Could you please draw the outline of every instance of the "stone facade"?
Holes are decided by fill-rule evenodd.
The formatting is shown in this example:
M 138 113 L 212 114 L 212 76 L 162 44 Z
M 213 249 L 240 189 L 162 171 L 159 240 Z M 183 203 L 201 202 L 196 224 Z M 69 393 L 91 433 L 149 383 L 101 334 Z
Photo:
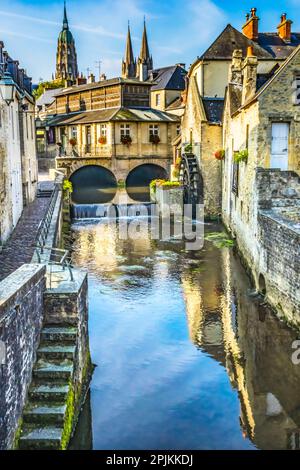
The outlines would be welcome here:
M 23 410 L 27 397 L 27 393 L 31 380 L 33 366 L 36 358 L 36 353 L 43 322 L 43 298 L 45 287 L 45 267 L 38 265 L 25 265 L 0 284 L 0 340 L 5 345 L 6 353 L 4 365 L 0 366 L 1 379 L 0 384 L 0 449 L 8 449 L 13 446 L 15 435 L 18 429 Z
M 18 62 L 12 60 L 4 50 L 4 45 L 0 41 L 0 62 L 5 64 L 0 70 L 0 76 L 4 71 L 4 67 L 9 72 L 14 84 L 14 93 L 13 100 L 9 105 L 0 97 L 0 180 L 1 184 L 0 207 L 0 245 L 6 241 L 17 224 L 22 213 L 23 207 L 34 200 L 37 189 L 37 168 L 34 113 L 34 103 L 31 93 L 31 79 L 27 77 L 23 69 L 19 69 Z
M 297 49 L 257 93 L 255 88 L 247 99 L 243 89 L 248 85 L 245 73 L 250 66 L 248 61 L 240 70 L 243 85 L 231 84 L 227 97 L 224 116 L 224 147 L 226 155 L 223 165 L 223 220 L 237 240 L 239 248 L 253 276 L 257 289 L 264 294 L 281 315 L 290 321 L 299 324 L 299 227 L 291 222 L 291 214 L 295 214 L 295 221 L 299 220 L 300 185 L 298 176 L 299 170 L 299 126 L 298 107 L 294 100 L 294 79 L 300 71 L 300 49 Z M 287 162 L 288 171 L 283 171 L 272 167 L 272 143 L 274 139 L 272 132 L 273 123 L 287 123 L 289 128 Z M 242 150 L 248 152 L 248 157 L 245 162 L 234 163 L 234 156 Z M 240 107 L 234 108 L 236 97 L 240 97 Z

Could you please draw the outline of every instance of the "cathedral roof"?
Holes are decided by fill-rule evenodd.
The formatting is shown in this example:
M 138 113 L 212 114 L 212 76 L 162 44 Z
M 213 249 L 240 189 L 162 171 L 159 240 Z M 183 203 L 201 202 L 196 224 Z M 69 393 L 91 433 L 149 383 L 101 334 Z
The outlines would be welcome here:
M 75 41 L 74 40 L 73 36 L 70 30 L 69 29 L 67 30 L 63 29 L 65 30 L 62 30 L 59 36 L 59 41 L 65 43 L 70 44 Z

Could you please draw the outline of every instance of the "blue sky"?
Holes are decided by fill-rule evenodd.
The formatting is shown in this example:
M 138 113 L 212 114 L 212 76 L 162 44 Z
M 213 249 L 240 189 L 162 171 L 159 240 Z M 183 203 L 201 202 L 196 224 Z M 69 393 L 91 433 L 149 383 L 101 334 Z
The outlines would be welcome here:
M 124 52 L 127 21 L 131 22 L 135 56 L 139 53 L 143 21 L 146 14 L 151 52 L 156 67 L 182 62 L 189 66 L 206 48 L 229 22 L 239 29 L 242 25 L 247 11 L 256 5 L 260 19 L 260 30 L 265 31 L 275 31 L 278 24 L 281 13 L 287 12 L 290 19 L 294 21 L 293 27 L 294 31 L 300 31 L 300 17 L 299 12 L 300 0 L 259 0 L 253 1 L 224 0 L 67 0 L 67 6 L 70 26 L 76 41 L 78 56 L 79 69 L 85 73 L 88 67 L 96 73 L 95 61 L 102 60 L 102 70 L 109 77 L 120 75 L 120 62 Z M 0 0 L 0 38 L 13 58 L 19 59 L 21 64 L 33 78 L 36 83 L 40 78 L 49 79 L 55 69 L 56 41 L 61 28 L 63 12 L 63 0 Z

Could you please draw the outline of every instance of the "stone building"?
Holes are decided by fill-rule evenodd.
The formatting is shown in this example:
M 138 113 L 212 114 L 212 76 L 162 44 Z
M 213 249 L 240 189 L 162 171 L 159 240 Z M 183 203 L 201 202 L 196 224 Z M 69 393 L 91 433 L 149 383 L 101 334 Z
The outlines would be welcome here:
M 62 30 L 59 35 L 58 41 L 57 52 L 56 67 L 55 80 L 66 80 L 74 83 L 79 75 L 78 73 L 77 56 L 74 38 L 69 28 L 68 20 L 67 15 L 66 4 L 65 2 L 64 9 L 64 13 L 63 26 Z
M 151 90 L 151 106 L 156 109 L 169 112 L 182 117 L 184 110 L 184 103 L 182 99 L 182 93 L 184 92 L 186 84 L 185 81 L 187 73 L 185 69 L 185 64 L 176 64 L 176 65 L 155 69 L 151 73 L 149 80 L 153 82 Z
M 300 298 L 300 232 L 299 228 L 300 214 L 300 139 L 299 82 L 300 72 L 300 46 L 298 46 L 280 66 L 271 73 L 263 76 L 258 73 L 259 63 L 253 48 L 249 48 L 245 60 L 241 50 L 234 51 L 226 96 L 224 116 L 223 145 L 225 152 L 223 167 L 223 219 L 232 234 L 236 237 L 239 248 L 253 276 L 257 289 L 264 294 L 280 314 L 289 320 L 299 324 Z
M 37 166 L 35 136 L 34 103 L 31 80 L 19 66 L 19 62 L 12 59 L 4 49 L 4 44 L 0 41 L 0 86 L 6 85 L 4 89 L 12 91 L 8 98 L 0 94 L 0 194 L 0 244 L 5 242 L 18 222 L 24 206 L 33 201 L 36 195 L 37 185 Z
M 206 214 L 213 217 L 221 212 L 221 163 L 214 158 L 214 152 L 222 149 L 222 119 L 225 91 L 228 81 L 228 76 L 234 50 L 238 49 L 242 51 L 242 58 L 246 57 L 248 47 L 252 47 L 258 62 L 257 69 L 258 79 L 263 80 L 284 62 L 300 43 L 300 33 L 294 33 L 291 28 L 291 22 L 283 14 L 276 32 L 266 33 L 259 31 L 259 20 L 256 9 L 252 9 L 250 14 L 248 14 L 242 32 L 239 31 L 229 24 L 207 50 L 192 64 L 187 77 L 187 93 L 185 111 L 182 122 L 182 139 L 180 143 L 176 142 L 179 151 L 193 140 L 193 151 L 198 159 L 200 171 L 203 179 Z
M 157 176 L 167 176 L 172 162 L 172 142 L 178 132 L 179 118 L 175 115 L 153 109 L 150 106 L 152 82 L 142 82 L 136 78 L 132 79 L 115 78 L 100 82 L 66 88 L 55 95 L 55 102 L 47 108 L 47 117 L 42 123 L 43 128 L 53 136 L 53 149 L 58 149 L 57 167 L 65 170 L 69 177 L 82 168 L 93 165 L 110 172 L 114 181 L 119 182 L 125 182 L 132 171 L 146 164 L 150 175 L 150 181 Z

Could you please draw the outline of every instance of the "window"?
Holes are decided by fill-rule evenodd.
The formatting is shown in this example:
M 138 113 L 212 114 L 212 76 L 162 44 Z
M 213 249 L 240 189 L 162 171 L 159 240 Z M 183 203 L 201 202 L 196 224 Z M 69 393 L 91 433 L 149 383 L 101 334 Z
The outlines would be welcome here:
M 156 106 L 160 106 L 161 102 L 161 95 L 160 94 L 156 94 Z
M 293 85 L 294 90 L 293 99 L 295 105 L 299 105 L 300 103 L 300 76 L 296 76 Z
M 30 116 L 30 122 L 31 136 L 31 140 L 33 140 L 34 136 L 33 136 L 34 134 L 33 129 L 34 127 L 33 118 L 34 117 Z
M 246 149 L 249 150 L 249 123 L 246 127 Z
M 179 125 L 181 124 L 177 125 L 176 133 L 178 137 L 181 133 L 181 125 Z
M 77 141 L 77 132 L 78 134 L 77 129 L 77 127 L 75 126 L 74 125 L 71 129 L 71 137 L 72 139 L 76 139 Z
M 128 124 L 122 124 L 120 127 L 120 134 L 121 138 L 125 136 L 130 136 L 130 125 Z
M 150 125 L 149 128 L 149 138 L 151 142 L 151 137 L 154 136 L 159 136 L 159 126 L 157 125 Z
M 107 137 L 107 125 L 105 124 L 101 124 L 100 127 L 100 137 Z

